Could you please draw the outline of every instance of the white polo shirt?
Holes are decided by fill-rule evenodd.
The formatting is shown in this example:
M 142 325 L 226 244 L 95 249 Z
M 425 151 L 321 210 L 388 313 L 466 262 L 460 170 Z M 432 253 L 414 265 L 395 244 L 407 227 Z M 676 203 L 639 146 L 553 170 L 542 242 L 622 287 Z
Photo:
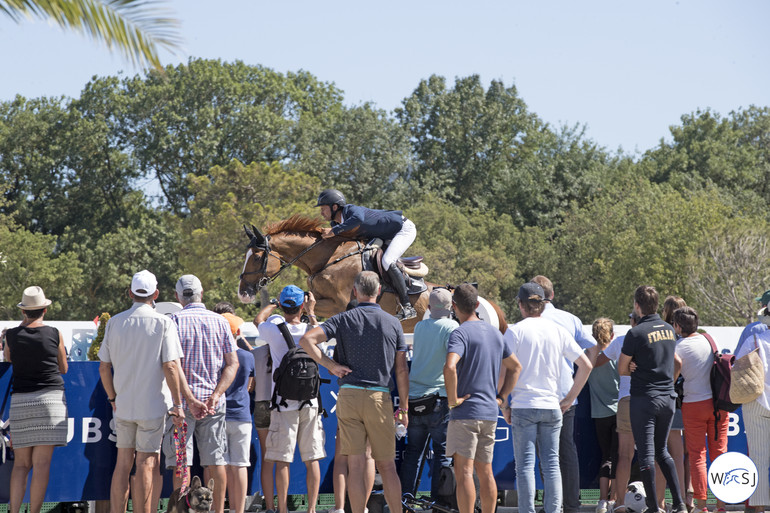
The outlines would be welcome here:
M 156 419 L 164 416 L 172 404 L 170 391 L 166 383 L 162 367 L 163 363 L 182 358 L 183 354 L 176 326 L 170 318 L 157 312 L 149 305 L 135 302 L 131 308 L 112 317 L 107 324 L 103 341 L 98 354 L 100 360 L 112 364 L 114 375 L 113 380 L 116 393 L 116 403 L 115 418 L 133 421 Z

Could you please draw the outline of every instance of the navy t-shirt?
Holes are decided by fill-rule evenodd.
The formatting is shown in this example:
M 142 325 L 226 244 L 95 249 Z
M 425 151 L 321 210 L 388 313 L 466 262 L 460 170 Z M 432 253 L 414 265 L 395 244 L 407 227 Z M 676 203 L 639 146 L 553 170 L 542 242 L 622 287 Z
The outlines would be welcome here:
M 501 361 L 511 355 L 511 349 L 505 343 L 502 335 L 498 329 L 483 321 L 466 321 L 453 331 L 449 338 L 447 352 L 459 354 L 460 359 L 457 365 L 457 394 L 458 398 L 471 394 L 464 402 L 450 411 L 450 420 L 466 419 L 495 421 L 498 417 L 499 408 L 496 400 Z
M 340 386 L 346 385 L 364 387 L 377 387 L 388 388 L 390 384 L 390 377 L 397 351 L 408 351 L 400 322 L 393 316 L 383 311 L 377 303 L 360 303 L 356 308 L 333 316 L 320 326 L 328 339 L 336 338 L 336 358 L 339 363 L 350 368 L 352 372 L 337 381 Z
M 254 355 L 250 352 L 239 348 L 235 351 L 239 362 L 239 367 L 235 377 L 229 388 L 226 391 L 226 420 L 230 421 L 247 422 L 251 422 L 251 415 L 249 405 L 250 400 L 248 390 L 248 385 L 249 377 L 254 377 L 255 373 L 255 364 Z
M 637 367 L 635 371 L 631 373 L 631 382 L 630 395 L 635 396 L 642 396 L 655 397 L 666 395 L 674 396 L 673 382 L 676 341 L 676 335 L 672 326 L 662 320 L 658 314 L 652 314 L 643 317 L 637 326 L 628 331 L 625 337 L 622 350 L 623 354 L 630 356 Z

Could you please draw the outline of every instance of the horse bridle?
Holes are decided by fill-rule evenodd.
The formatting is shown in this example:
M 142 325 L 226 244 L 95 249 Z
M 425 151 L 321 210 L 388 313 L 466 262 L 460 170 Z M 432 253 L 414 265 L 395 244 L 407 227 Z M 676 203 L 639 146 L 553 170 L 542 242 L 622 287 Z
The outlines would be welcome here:
M 281 274 L 283 270 L 291 266 L 312 249 L 321 243 L 325 239 L 319 239 L 303 250 L 296 256 L 292 259 L 288 261 L 284 260 L 280 255 L 272 252 L 269 244 L 270 236 L 266 234 L 263 238 L 263 242 L 259 242 L 257 238 L 253 237 L 248 247 L 263 251 L 262 262 L 262 266 L 260 270 L 256 271 L 245 271 L 240 274 L 239 280 L 242 280 L 245 275 L 254 274 L 262 274 L 263 276 L 259 281 L 257 285 L 257 290 L 260 290 L 271 283 Z M 278 271 L 269 277 L 267 274 L 267 263 L 270 256 L 278 259 L 281 265 Z
M 244 225 L 245 232 L 251 237 L 251 241 L 248 247 L 257 250 L 263 251 L 261 270 L 255 271 L 245 271 L 240 274 L 239 280 L 242 280 L 244 276 L 251 274 L 262 274 L 263 276 L 256 285 L 258 291 L 268 285 L 278 277 L 283 270 L 290 267 L 308 252 L 325 240 L 322 237 L 303 250 L 296 256 L 292 259 L 288 261 L 284 260 L 279 254 L 272 253 L 269 242 L 271 236 L 267 235 L 263 235 L 252 225 L 254 232 L 250 232 Z M 366 246 L 362 249 L 362 245 L 359 241 L 355 241 L 357 245 L 357 249 L 325 265 L 319 270 L 311 274 L 309 278 L 311 282 L 314 277 L 320 272 L 337 263 L 351 256 L 373 249 Z M 267 263 L 270 256 L 278 259 L 281 265 L 278 271 L 271 276 L 267 276 Z

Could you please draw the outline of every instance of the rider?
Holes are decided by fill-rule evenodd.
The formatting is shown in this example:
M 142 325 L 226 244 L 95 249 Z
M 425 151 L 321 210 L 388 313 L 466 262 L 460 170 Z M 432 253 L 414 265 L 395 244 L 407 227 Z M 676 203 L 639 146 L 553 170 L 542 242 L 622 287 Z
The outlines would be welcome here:
M 403 216 L 401 211 L 378 210 L 347 204 L 342 193 L 334 189 L 325 189 L 320 193 L 316 206 L 320 207 L 321 216 L 331 223 L 332 227 L 323 229 L 323 238 L 329 238 L 342 234 L 366 240 L 377 238 L 391 241 L 382 257 L 382 266 L 385 270 L 399 297 L 400 310 L 396 316 L 401 321 L 416 317 L 416 312 L 409 300 L 405 278 L 402 272 L 397 265 L 398 260 L 416 238 L 416 229 L 414 223 Z

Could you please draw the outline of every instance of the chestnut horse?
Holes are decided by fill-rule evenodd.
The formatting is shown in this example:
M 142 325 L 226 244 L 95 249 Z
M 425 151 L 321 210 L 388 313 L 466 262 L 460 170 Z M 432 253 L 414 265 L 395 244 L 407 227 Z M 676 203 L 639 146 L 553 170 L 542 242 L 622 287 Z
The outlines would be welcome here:
M 314 294 L 317 302 L 315 309 L 316 314 L 327 318 L 344 311 L 351 298 L 351 293 L 356 275 L 362 270 L 362 252 L 373 250 L 360 241 L 337 236 L 327 239 L 321 237 L 321 220 L 295 215 L 288 219 L 268 226 L 264 235 L 253 225 L 251 230 L 244 227 L 250 240 L 240 280 L 238 295 L 243 303 L 253 302 L 259 290 L 269 284 L 287 267 L 296 266 L 306 273 L 308 289 Z M 417 312 L 418 317 L 402 322 L 403 332 L 413 332 L 414 325 L 423 318 L 428 307 L 430 290 L 437 285 L 425 282 L 429 289 L 418 295 L 411 295 L 410 299 Z M 378 302 L 384 310 L 395 315 L 398 305 L 397 294 L 384 292 Z M 496 315 L 498 326 L 503 333 L 507 327 L 503 312 L 496 304 L 489 302 Z

